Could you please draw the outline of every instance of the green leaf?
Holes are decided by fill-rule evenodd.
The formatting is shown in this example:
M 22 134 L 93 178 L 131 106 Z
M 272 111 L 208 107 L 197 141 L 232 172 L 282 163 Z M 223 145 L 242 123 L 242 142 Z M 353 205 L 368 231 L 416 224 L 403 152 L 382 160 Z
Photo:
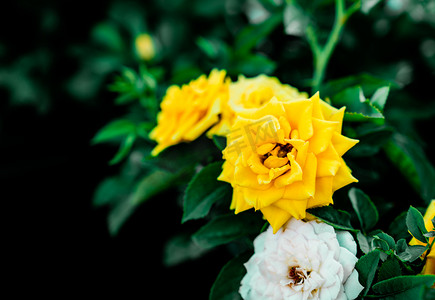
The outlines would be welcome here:
M 423 216 L 421 214 L 417 209 L 411 206 L 410 207 L 407 214 L 406 221 L 407 226 L 410 233 L 418 240 L 424 243 L 428 243 L 428 239 L 423 235 L 428 232 L 427 231 L 425 227 Z
M 234 214 L 222 215 L 213 219 L 197 231 L 192 238 L 199 246 L 206 249 L 228 243 L 238 238 L 248 235 L 259 233 L 263 223 L 257 215 L 250 212 L 246 212 L 236 215 Z
M 359 280 L 361 284 L 365 287 L 363 291 L 360 295 L 363 296 L 367 295 L 367 294 L 370 289 L 372 283 L 375 276 L 380 257 L 380 250 L 374 250 L 363 256 L 359 259 L 355 266 L 359 274 Z
M 222 171 L 222 162 L 216 162 L 206 166 L 192 178 L 188 186 L 184 197 L 183 216 L 182 221 L 183 223 L 189 220 L 201 218 L 205 217 L 208 214 L 211 207 L 215 202 L 225 198 L 229 198 L 233 192 L 231 186 L 226 183 L 218 181 L 217 178 Z
M 390 255 L 387 259 L 381 266 L 379 270 L 378 277 L 378 281 L 382 281 L 391 278 L 399 276 L 403 275 L 402 274 L 399 261 L 397 259 L 394 255 Z
M 225 149 L 226 145 L 226 137 L 219 136 L 215 135 L 213 135 L 213 139 L 212 137 L 214 143 L 219 150 L 222 151 Z
M 163 262 L 166 266 L 173 266 L 177 265 L 186 261 L 195 259 L 203 255 L 207 251 L 200 247 L 191 240 L 191 235 L 186 234 L 182 234 L 174 237 L 169 240 L 166 244 L 164 249 Z
M 401 239 L 397 241 L 396 246 L 396 252 L 399 253 L 406 251 L 407 247 L 408 249 L 407 243 L 405 239 Z
M 333 80 L 326 83 L 322 85 L 321 90 L 321 94 L 325 97 L 332 97 L 335 95 L 348 88 L 356 86 L 361 86 L 362 90 L 363 90 L 365 95 L 370 96 L 377 90 L 381 87 L 387 86 L 391 86 L 391 88 L 396 88 L 399 86 L 391 81 L 372 76 L 372 75 L 364 73 L 361 74 L 346 77 Z
M 373 123 L 363 123 L 355 129 L 356 133 L 356 137 L 359 141 L 358 146 L 350 149 L 349 154 L 353 156 L 362 157 L 372 156 L 379 152 L 382 148 L 381 147 L 388 141 L 392 134 L 393 134 L 394 130 L 391 126 L 381 125 Z
M 364 192 L 359 189 L 355 188 L 351 188 L 348 193 L 349 198 L 354 209 L 357 215 L 359 221 L 364 232 L 367 232 L 375 226 L 378 221 L 379 217 L 378 211 L 377 211 L 376 207 L 370 199 Z
M 121 144 L 119 149 L 117 153 L 115 155 L 109 162 L 110 166 L 118 163 L 124 159 L 129 153 L 136 139 L 136 133 L 129 133 L 131 134 L 127 135 Z
M 393 238 L 389 235 L 383 232 L 380 232 L 374 236 L 375 239 L 379 239 L 386 242 L 386 244 L 388 248 L 383 250 L 388 250 L 390 249 L 395 250 L 395 246 L 396 244 Z
M 402 239 L 408 239 L 410 236 L 406 224 L 406 218 L 407 212 L 405 211 L 398 215 L 389 226 L 388 232 L 391 236 L 397 240 Z
M 335 95 L 332 99 L 333 104 L 338 107 L 342 106 L 346 106 L 345 120 L 358 122 L 370 120 L 384 119 L 384 117 L 380 111 L 367 99 L 365 97 L 361 87 L 359 86 L 355 86 L 346 89 L 339 93 Z
M 271 33 L 275 28 L 281 24 L 282 20 L 282 13 L 278 12 L 273 14 L 262 23 L 244 27 L 244 29 L 236 36 L 235 43 L 235 50 L 238 55 L 242 56 L 249 52 L 253 48 L 263 39 Z
M 248 260 L 252 253 L 247 252 L 240 255 L 234 258 L 227 263 L 221 270 L 210 291 L 209 300 L 231 300 L 242 299 L 238 292 L 240 285 L 240 283 L 246 273 L 246 269 L 245 269 L 243 264 Z
M 365 254 L 369 253 L 372 249 L 371 245 L 370 247 L 371 239 L 371 238 L 366 237 L 362 232 L 358 231 L 357 234 L 357 238 L 358 244 L 362 252 Z
M 123 51 L 125 44 L 120 33 L 119 29 L 112 24 L 107 22 L 103 22 L 105 23 L 100 23 L 95 26 L 92 30 L 91 34 L 92 38 L 95 42 L 100 44 L 112 51 L 119 52 Z
M 408 246 L 408 245 L 405 239 L 400 239 L 396 244 L 396 249 L 395 254 L 396 252 L 397 257 L 403 261 L 407 261 L 412 262 L 416 260 L 418 258 L 427 250 L 427 246 L 418 245 Z
M 92 143 L 95 144 L 108 141 L 128 135 L 135 132 L 136 127 L 134 123 L 128 120 L 122 119 L 120 120 L 116 120 L 111 122 L 98 131 L 92 140 Z
M 405 253 L 407 254 L 403 260 L 406 261 L 412 262 L 416 260 L 418 258 L 428 249 L 426 246 L 418 245 L 412 245 L 414 246 L 410 246 L 407 248 Z M 404 256 L 400 257 L 401 258 Z
M 122 197 L 129 194 L 131 188 L 131 184 L 125 180 L 121 178 L 117 177 L 111 177 L 103 180 L 98 186 L 95 192 L 93 199 L 93 206 L 100 206 L 110 204 L 117 201 Z
M 276 63 L 272 60 L 261 54 L 257 54 L 255 55 L 246 55 L 241 58 L 237 60 L 232 68 L 232 73 L 237 74 L 243 74 L 247 76 L 253 76 L 264 73 L 265 74 L 272 74 L 276 67 Z
M 306 211 L 311 214 L 337 229 L 351 231 L 356 232 L 358 231 L 351 226 L 350 221 L 350 215 L 348 212 L 334 209 L 332 206 L 325 206 L 321 207 L 309 209 Z
M 196 43 L 197 45 L 209 58 L 213 59 L 217 58 L 218 54 L 219 54 L 217 45 L 216 45 L 210 40 L 203 37 L 199 37 L 196 39 Z
M 390 160 L 399 170 L 422 197 L 426 204 L 428 205 L 435 196 L 435 173 L 435 169 L 428 159 L 421 146 L 415 142 L 415 141 L 408 137 L 399 133 L 395 133 L 390 140 L 384 146 L 384 150 Z
M 139 204 L 147 200 L 171 186 L 173 182 L 180 174 L 176 174 L 163 170 L 156 169 L 152 171 L 140 180 L 136 185 L 132 192 L 128 195 L 120 202 L 116 204 L 110 212 L 108 216 L 109 231 L 112 235 L 116 235 L 121 227 L 136 209 Z
M 385 104 L 389 94 L 390 88 L 390 86 L 385 86 L 376 90 L 372 97 L 370 98 L 370 102 L 377 108 L 381 111 L 383 111 Z
M 374 292 L 381 295 L 392 295 L 401 293 L 416 287 L 422 286 L 431 287 L 435 281 L 435 275 L 419 275 L 415 276 L 411 275 L 406 276 L 400 276 L 393 278 L 388 279 L 377 283 L 372 287 Z

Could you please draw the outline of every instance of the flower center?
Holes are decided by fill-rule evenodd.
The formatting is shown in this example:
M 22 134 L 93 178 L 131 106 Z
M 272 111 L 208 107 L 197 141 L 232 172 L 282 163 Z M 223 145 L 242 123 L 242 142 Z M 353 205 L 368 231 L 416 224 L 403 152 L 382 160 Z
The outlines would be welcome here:
M 304 269 L 300 267 L 298 267 L 292 266 L 294 267 L 290 267 L 288 273 L 287 277 L 289 280 L 288 286 L 293 287 L 291 286 L 298 285 L 302 285 L 306 279 L 307 279 L 311 272 Z
M 272 149 L 263 154 L 261 153 L 259 156 L 261 161 L 266 167 L 271 168 L 278 168 L 290 163 L 287 157 L 287 154 L 292 151 L 293 147 L 291 144 L 282 144 L 278 143 L 274 145 Z

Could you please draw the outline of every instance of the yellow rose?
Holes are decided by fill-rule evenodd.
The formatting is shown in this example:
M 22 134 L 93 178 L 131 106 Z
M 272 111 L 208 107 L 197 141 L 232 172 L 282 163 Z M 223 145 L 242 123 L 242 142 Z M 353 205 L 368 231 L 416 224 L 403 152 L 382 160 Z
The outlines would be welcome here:
M 226 80 L 226 71 L 220 71 L 213 69 L 209 76 L 203 75 L 187 84 L 181 87 L 174 85 L 168 88 L 161 104 L 161 110 L 157 117 L 157 125 L 150 134 L 150 138 L 156 141 L 159 144 L 152 150 L 152 155 L 156 155 L 166 148 L 179 143 L 193 141 L 213 125 L 219 121 L 219 115 L 221 111 L 221 103 L 227 101 L 229 80 Z
M 307 215 L 305 209 L 332 204 L 333 191 L 353 182 L 357 182 L 341 156 L 359 141 L 341 135 L 342 122 L 345 108 L 337 109 L 320 99 L 318 93 L 309 99 L 286 99 L 285 93 L 277 93 L 277 97 L 272 91 L 264 91 L 260 84 L 257 97 L 263 104 L 260 108 L 239 110 L 227 140 L 227 146 L 223 152 L 225 161 L 222 172 L 218 179 L 230 183 L 234 189 L 231 207 L 237 213 L 253 208 L 261 211 L 275 232 L 292 217 L 302 219 Z M 256 90 L 253 86 L 250 95 L 256 95 Z
M 139 57 L 140 58 L 147 61 L 152 59 L 155 55 L 155 50 L 154 43 L 150 35 L 145 33 L 137 36 L 135 40 L 136 51 Z
M 286 84 L 281 84 L 277 78 L 264 75 L 260 75 L 253 78 L 246 78 L 242 75 L 240 75 L 237 81 L 230 83 L 229 92 L 229 97 L 228 102 L 222 104 L 222 113 L 220 122 L 211 129 L 208 133 L 209 136 L 214 135 L 226 136 L 229 132 L 232 125 L 236 119 L 236 115 L 240 112 L 248 113 L 253 112 L 264 105 L 266 103 L 274 96 L 279 101 L 285 101 L 308 98 L 308 94 L 304 92 L 299 92 L 297 89 Z
M 424 216 L 425 226 L 428 231 L 430 231 L 434 230 L 434 227 L 432 223 L 432 220 L 435 216 L 435 200 L 432 200 L 426 211 L 425 215 Z M 433 246 L 431 250 L 427 255 L 427 258 L 425 266 L 423 269 L 422 273 L 425 274 L 431 274 L 435 275 L 435 251 Z M 427 244 L 421 242 L 414 238 L 412 238 L 411 242 L 410 240 L 410 245 L 425 245 Z M 432 238 L 429 238 L 429 243 L 432 243 L 434 237 L 430 237 Z M 422 257 L 424 258 L 425 253 Z

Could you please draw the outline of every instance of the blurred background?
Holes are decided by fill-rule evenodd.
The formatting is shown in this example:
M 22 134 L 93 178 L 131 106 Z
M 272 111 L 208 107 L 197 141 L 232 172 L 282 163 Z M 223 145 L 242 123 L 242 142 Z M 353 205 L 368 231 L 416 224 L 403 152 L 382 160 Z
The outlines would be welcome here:
M 123 164 L 108 165 L 120 144 L 90 144 L 97 131 L 112 120 L 128 115 L 134 120 L 146 115 L 152 108 L 132 102 L 150 91 L 135 84 L 133 95 L 120 99 L 120 88 L 113 83 L 129 76 L 127 69 L 141 74 L 140 66 L 146 67 L 159 83 L 152 91 L 154 99 L 159 102 L 169 84 L 182 84 L 214 68 L 225 68 L 234 80 L 241 73 L 251 77 L 263 73 L 276 76 L 283 82 L 309 92 L 312 73 L 312 57 L 302 29 L 306 21 L 316 17 L 320 38 L 322 30 L 330 28 L 334 14 L 333 1 L 316 1 L 297 10 L 291 5 L 279 0 L 224 0 L 196 1 L 176 0 L 144 1 L 17 1 L 5 3 L 0 11 L 0 154 L 1 198 L 4 204 L 6 246 L 11 255 L 9 261 L 14 264 L 9 277 L 12 281 L 38 282 L 39 291 L 50 292 L 49 286 L 55 284 L 76 292 L 87 286 L 97 293 L 108 293 L 115 289 L 134 291 L 141 295 L 162 291 L 169 296 L 194 295 L 189 299 L 205 299 L 220 269 L 232 255 L 220 248 L 212 251 L 199 260 L 164 266 L 166 241 L 174 234 L 197 226 L 188 223 L 180 225 L 182 209 L 163 210 L 161 200 L 177 203 L 178 192 L 170 190 L 128 213 L 116 230 L 108 226 L 111 206 L 94 206 L 96 189 L 104 179 L 122 172 Z M 384 112 L 389 122 L 416 140 L 431 163 L 435 163 L 433 134 L 435 109 L 433 86 L 435 79 L 435 1 L 391 0 L 387 1 L 362 1 L 365 11 L 357 12 L 348 23 L 326 73 L 329 80 L 364 72 L 395 84 Z M 355 177 L 374 181 L 389 173 L 384 192 L 375 187 L 377 195 L 388 197 L 415 198 L 420 196 L 412 188 L 401 190 L 400 186 L 408 184 L 388 164 L 376 165 L 380 173 L 373 172 L 374 163 L 364 161 L 366 169 Z M 141 34 L 151 39 L 153 49 L 151 53 L 141 51 L 137 39 Z M 163 224 L 164 234 L 156 228 L 156 223 Z

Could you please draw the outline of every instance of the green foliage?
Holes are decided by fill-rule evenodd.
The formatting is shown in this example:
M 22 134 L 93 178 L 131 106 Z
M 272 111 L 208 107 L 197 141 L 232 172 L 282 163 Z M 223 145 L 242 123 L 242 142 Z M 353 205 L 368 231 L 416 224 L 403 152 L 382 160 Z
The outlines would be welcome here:
M 432 183 L 435 182 L 435 169 L 426 156 L 421 146 L 410 138 L 400 133 L 395 133 L 389 141 L 389 142 L 384 145 L 385 152 L 392 162 L 408 180 L 412 186 L 416 189 L 427 204 L 435 197 L 435 185 Z
M 362 229 L 365 232 L 367 232 L 375 226 L 378 221 L 379 217 L 378 211 L 377 211 L 376 207 L 370 199 L 365 193 L 358 189 L 353 188 L 349 190 L 349 198 L 356 213 Z
M 207 252 L 207 250 L 197 245 L 191 238 L 190 234 L 181 234 L 171 238 L 166 244 L 165 246 L 163 258 L 163 263 L 168 267 L 174 266 L 184 262 L 198 258 Z
M 345 211 L 335 209 L 331 206 L 320 207 L 306 210 L 311 214 L 320 219 L 324 222 L 340 230 L 356 231 L 358 230 L 354 229 L 350 223 L 350 217 L 351 217 L 349 213 Z
M 173 184 L 174 180 L 181 174 L 173 174 L 164 170 L 154 170 L 135 183 L 128 194 L 124 195 L 119 202 L 114 205 L 108 216 L 108 220 L 109 230 L 112 235 L 116 235 L 122 226 L 128 219 L 135 210 L 139 204 L 148 200 L 159 193 L 163 191 Z M 101 200 L 97 202 L 98 198 L 94 200 L 94 204 L 99 205 L 102 201 Z M 119 192 L 123 192 L 122 187 Z M 108 186 L 107 186 L 107 188 L 113 188 Z
M 209 300 L 222 300 L 220 299 L 230 300 L 241 299 L 241 298 L 238 292 L 241 280 L 246 273 L 246 271 L 243 265 L 249 258 L 252 254 L 248 252 L 238 255 L 231 260 L 223 267 L 215 281 L 210 291 Z
M 199 229 L 192 237 L 195 243 L 206 249 L 211 248 L 234 241 L 236 239 L 241 238 L 247 235 L 257 235 L 262 227 L 263 223 L 258 215 L 245 212 L 237 215 L 233 214 L 222 215 L 215 218 Z
M 394 256 L 389 256 L 386 261 L 382 264 L 379 270 L 378 277 L 378 281 L 381 281 L 396 277 L 402 275 L 400 264 L 400 261 Z
M 346 105 L 345 120 L 349 121 L 362 122 L 369 120 L 375 120 L 384 119 L 384 117 L 377 107 L 368 99 L 365 98 L 362 88 L 360 86 L 356 86 L 345 89 L 337 94 L 332 98 L 333 104 L 339 107 Z
M 413 297 L 416 299 L 422 299 L 423 288 L 424 286 L 428 287 L 432 286 L 435 282 L 435 275 L 420 275 L 418 276 L 399 276 L 381 281 L 373 285 L 373 290 L 377 295 L 400 297 L 403 299 L 405 297 Z
M 419 211 L 413 207 L 411 206 L 408 211 L 406 219 L 406 223 L 409 231 L 415 238 L 422 242 L 427 243 L 428 239 L 423 235 L 427 233 L 427 230 L 424 223 L 423 217 Z
M 228 184 L 217 181 L 217 178 L 221 172 L 222 162 L 216 162 L 206 166 L 192 178 L 186 190 L 184 199 L 183 214 L 182 222 L 193 219 L 203 218 L 208 214 L 212 205 L 217 201 L 230 197 L 232 193 L 232 189 Z
M 214 136 L 211 141 L 203 136 L 193 142 L 173 145 L 153 158 L 149 153 L 155 144 L 147 136 L 155 125 L 160 103 L 168 86 L 185 83 L 214 68 L 225 69 L 232 80 L 241 74 L 248 77 L 267 73 L 301 89 L 319 91 L 322 98 L 335 107 L 346 107 L 342 131 L 344 135 L 361 141 L 346 154 L 345 160 L 360 182 L 360 189 L 354 187 L 334 194 L 334 205 L 310 209 L 306 211 L 337 230 L 351 231 L 359 245 L 357 269 L 364 289 L 360 296 L 390 299 L 409 297 L 421 298 L 434 279 L 426 276 L 419 276 L 425 261 L 421 256 L 433 246 L 427 242 L 435 233 L 425 229 L 421 212 L 409 205 L 426 206 L 435 196 L 435 170 L 427 154 L 421 129 L 435 113 L 434 106 L 422 98 L 427 95 L 408 84 L 415 84 L 422 68 L 433 71 L 431 39 L 423 34 L 417 38 L 412 35 L 428 30 L 418 22 L 435 25 L 429 18 L 417 22 L 412 18 L 416 13 L 397 12 L 392 4 L 379 1 L 271 1 L 267 0 L 239 1 L 193 1 L 187 8 L 186 1 L 147 4 L 153 25 L 147 26 L 148 19 L 140 11 L 121 4 L 114 5 L 110 14 L 91 31 L 92 48 L 101 52 L 89 51 L 81 70 L 71 79 L 69 87 L 82 99 L 92 97 L 109 75 L 113 78 L 108 90 L 118 94 L 114 102 L 124 114 L 103 127 L 91 141 L 95 144 L 106 143 L 119 144 L 119 149 L 109 164 L 119 164 L 121 169 L 135 160 L 135 166 L 103 181 L 97 190 L 94 199 L 95 206 L 108 205 L 111 209 L 108 216 L 110 233 L 116 234 L 138 206 L 168 189 L 184 195 L 182 206 L 163 209 L 182 210 L 181 222 L 188 232 L 178 233 L 166 244 L 163 261 L 170 267 L 199 257 L 218 246 L 234 255 L 252 247 L 253 239 L 267 228 L 268 223 L 252 210 L 235 215 L 228 208 L 232 192 L 231 185 L 216 180 L 221 171 L 222 151 L 226 145 L 225 137 Z M 225 265 L 212 287 L 209 299 L 239 299 L 238 289 L 245 272 L 244 265 L 250 254 L 242 254 Z M 156 48 L 156 57 L 149 61 L 140 60 L 134 48 L 134 39 L 140 33 L 150 33 Z M 401 51 L 388 45 L 401 38 L 420 46 L 413 56 L 420 52 L 429 54 L 414 61 L 410 54 L 403 57 L 394 55 Z M 426 245 L 409 245 L 411 234 Z M 198 224 L 203 226 L 192 234 L 191 228 Z M 401 178 L 409 182 L 409 186 L 401 185 Z M 394 165 L 402 174 L 394 173 Z M 96 70 L 90 77 L 89 68 Z
M 363 296 L 367 295 L 367 294 L 370 289 L 374 279 L 379 261 L 380 257 L 380 250 L 374 250 L 361 257 L 356 264 L 355 268 L 357 269 L 359 275 L 359 279 L 360 283 L 365 287 L 361 294 Z

